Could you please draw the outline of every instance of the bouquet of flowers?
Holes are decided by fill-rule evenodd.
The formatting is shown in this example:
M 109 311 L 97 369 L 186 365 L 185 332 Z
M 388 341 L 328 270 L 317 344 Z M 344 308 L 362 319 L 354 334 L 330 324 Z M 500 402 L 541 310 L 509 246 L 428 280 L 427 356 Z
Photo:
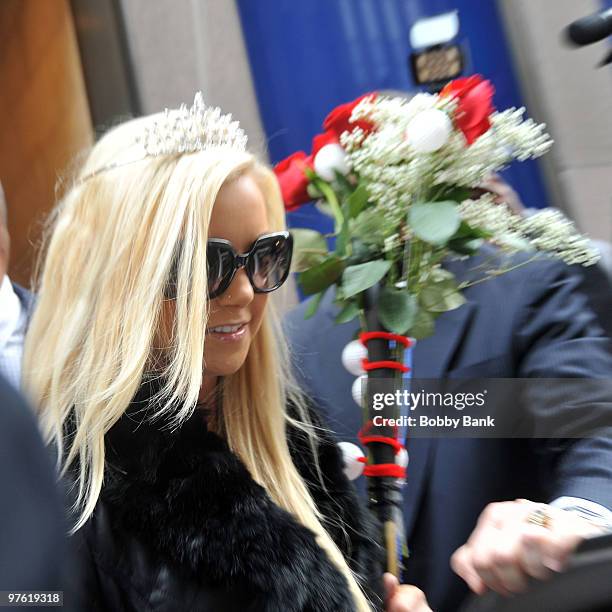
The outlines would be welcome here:
M 523 117 L 524 109 L 494 110 L 492 84 L 478 76 L 453 80 L 437 95 L 419 94 L 409 99 L 372 93 L 334 109 L 324 121 L 324 132 L 313 139 L 312 153 L 297 152 L 278 164 L 275 169 L 288 212 L 312 201 L 334 220 L 334 232 L 328 236 L 306 228 L 293 229 L 295 267 L 303 294 L 314 296 L 305 316 L 313 316 L 327 290 L 334 285 L 338 324 L 360 317 L 362 334 L 343 360 L 353 375 L 368 373 L 368 380 L 387 377 L 398 381 L 409 370 L 402 356 L 415 340 L 434 334 L 435 318 L 464 304 L 463 290 L 543 256 L 557 257 L 568 263 L 593 264 L 599 258 L 588 242 L 560 212 L 547 210 L 524 218 L 480 188 L 484 180 L 513 161 L 542 156 L 553 144 L 543 126 Z M 360 448 L 348 454 L 365 464 L 371 505 L 381 522 L 388 555 L 387 569 L 397 575 L 402 558 L 401 485 L 405 477 L 406 457 L 397 430 L 372 427 L 373 413 L 364 404 L 364 424 L 359 440 L 368 447 L 368 459 L 359 456 Z M 459 279 L 443 265 L 450 259 L 478 255 L 471 277 Z M 383 416 L 397 418 L 402 408 L 390 405 Z
M 421 339 L 433 333 L 435 318 L 443 312 L 460 306 L 464 301 L 461 291 L 471 284 L 502 274 L 510 258 L 493 258 L 489 265 L 480 266 L 480 276 L 460 283 L 441 265 L 448 257 L 466 257 L 477 253 L 485 241 L 497 246 L 496 253 L 528 252 L 520 266 L 541 255 L 555 256 L 569 263 L 593 264 L 598 258 L 586 239 L 577 233 L 572 223 L 557 211 L 544 211 L 524 218 L 505 206 L 497 204 L 491 194 L 474 195 L 474 190 L 488 177 L 515 160 L 523 161 L 543 155 L 553 144 L 542 125 L 523 119 L 524 109 L 495 110 L 492 103 L 493 87 L 487 80 L 474 76 L 451 81 L 438 95 L 418 94 L 410 99 L 369 94 L 334 109 L 324 121 L 324 132 L 314 138 L 311 155 L 298 151 L 275 167 L 288 212 L 312 200 L 319 200 L 317 207 L 334 218 L 334 249 L 328 249 L 328 237 L 309 229 L 293 229 L 295 256 L 300 287 L 305 295 L 315 295 L 309 314 L 314 313 L 326 289 L 335 284 L 335 302 L 341 307 L 336 322 L 347 322 L 363 312 L 363 294 L 369 287 L 383 283 L 376 302 L 380 322 L 390 331 Z

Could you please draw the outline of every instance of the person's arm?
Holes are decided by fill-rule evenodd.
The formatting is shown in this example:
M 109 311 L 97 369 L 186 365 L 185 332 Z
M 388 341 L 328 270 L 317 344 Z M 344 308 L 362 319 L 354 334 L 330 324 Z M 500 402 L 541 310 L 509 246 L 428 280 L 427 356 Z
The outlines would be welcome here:
M 525 589 L 529 577 L 545 578 L 564 567 L 571 553 L 584 538 L 600 535 L 607 530 L 606 511 L 612 508 L 612 401 L 606 390 L 612 377 L 612 358 L 608 352 L 608 343 L 586 303 L 586 298 L 576 289 L 580 281 L 561 264 L 544 263 L 536 266 L 526 278 L 522 290 L 525 306 L 518 314 L 514 325 L 519 376 L 524 378 L 557 379 L 595 379 L 595 383 L 581 387 L 583 393 L 564 395 L 564 384 L 542 385 L 540 396 L 532 397 L 527 408 L 546 437 L 534 441 L 534 469 L 544 466 L 542 476 L 550 484 L 549 499 L 554 505 L 536 504 L 527 500 L 490 504 L 483 512 L 467 543 L 456 551 L 452 559 L 453 568 L 477 594 L 489 589 L 505 594 Z M 589 427 L 589 423 L 600 428 L 586 437 L 561 437 Z M 571 497 L 574 508 L 568 511 L 556 508 Z M 583 510 L 599 508 L 601 516 L 585 516 Z M 578 388 L 573 380 L 568 388 Z M 555 437 L 555 426 L 560 434 Z
M 612 398 L 609 393 L 612 388 L 612 356 L 609 351 L 609 340 L 604 337 L 584 294 L 579 291 L 580 279 L 561 263 L 549 263 L 536 266 L 533 274 L 526 275 L 524 290 L 528 298 L 515 327 L 517 334 L 516 354 L 521 358 L 517 369 L 521 378 L 584 379 L 583 381 L 568 381 L 569 397 L 564 396 L 564 384 L 552 382 L 528 407 L 540 430 L 546 433 L 546 438 L 534 442 L 534 449 L 539 455 L 544 477 L 550 485 L 548 502 L 565 497 L 585 499 L 612 511 Z M 580 431 L 590 430 L 590 423 L 598 427 L 597 432 L 581 438 Z M 563 434 L 555 438 L 555 428 Z
M 482 513 L 475 528 L 467 542 L 454 553 L 451 559 L 451 565 L 456 573 L 461 576 L 475 593 L 482 594 L 490 590 L 506 595 L 526 590 L 531 578 L 546 579 L 565 568 L 572 553 L 584 539 L 606 534 L 605 530 L 572 512 L 564 511 L 546 504 L 539 504 L 526 500 L 518 500 L 489 504 Z

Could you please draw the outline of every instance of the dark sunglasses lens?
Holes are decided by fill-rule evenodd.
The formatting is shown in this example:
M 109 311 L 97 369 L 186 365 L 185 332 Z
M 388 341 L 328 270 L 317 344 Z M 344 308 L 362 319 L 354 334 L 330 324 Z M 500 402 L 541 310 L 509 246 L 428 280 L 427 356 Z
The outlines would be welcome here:
M 232 274 L 234 263 L 234 258 L 230 247 L 225 245 L 209 243 L 207 247 L 207 259 L 208 289 L 209 297 L 212 298 L 217 296 L 225 290 Z
M 272 290 L 278 288 L 287 278 L 291 261 L 292 249 L 291 240 L 285 236 L 271 236 L 266 238 L 260 239 L 256 245 L 249 262 L 250 274 L 254 287 L 259 290 L 264 291 Z

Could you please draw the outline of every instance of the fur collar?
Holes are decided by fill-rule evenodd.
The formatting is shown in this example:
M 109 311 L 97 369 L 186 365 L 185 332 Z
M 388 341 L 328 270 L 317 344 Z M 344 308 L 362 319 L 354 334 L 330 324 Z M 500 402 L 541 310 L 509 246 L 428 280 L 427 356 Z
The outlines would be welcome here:
M 243 463 L 232 453 L 224 440 L 207 430 L 203 417 L 198 411 L 176 434 L 144 422 L 142 416 L 147 394 L 137 396 L 131 408 L 107 435 L 107 466 L 102 497 L 113 527 L 137 535 L 155 553 L 179 566 L 184 571 L 206 584 L 245 589 L 262 602 L 261 610 L 312 610 L 349 612 L 351 600 L 345 578 L 339 573 L 316 542 L 313 533 L 302 525 L 290 514 L 274 504 L 264 489 L 253 480 Z M 287 434 L 292 457 L 325 520 L 324 524 L 344 554 L 353 570 L 363 578 L 364 588 L 376 605 L 380 605 L 381 547 L 374 542 L 375 529 L 369 514 L 362 509 L 354 489 L 342 472 L 342 459 L 337 445 L 327 434 L 323 434 L 318 452 L 326 487 L 321 487 L 315 472 L 310 449 L 305 434 L 292 428 Z

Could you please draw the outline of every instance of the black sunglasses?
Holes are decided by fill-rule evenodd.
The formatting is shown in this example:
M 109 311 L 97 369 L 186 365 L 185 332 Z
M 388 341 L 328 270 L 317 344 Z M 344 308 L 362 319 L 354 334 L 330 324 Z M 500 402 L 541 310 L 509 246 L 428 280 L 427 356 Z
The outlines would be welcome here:
M 239 254 L 228 240 L 215 238 L 207 241 L 208 299 L 214 299 L 224 293 L 231 284 L 238 270 L 244 268 L 255 293 L 269 293 L 279 288 L 286 280 L 289 274 L 293 250 L 293 240 L 291 235 L 287 230 L 260 236 L 253 244 L 247 253 Z M 175 296 L 176 286 L 176 273 L 174 269 L 166 296 L 171 299 Z

